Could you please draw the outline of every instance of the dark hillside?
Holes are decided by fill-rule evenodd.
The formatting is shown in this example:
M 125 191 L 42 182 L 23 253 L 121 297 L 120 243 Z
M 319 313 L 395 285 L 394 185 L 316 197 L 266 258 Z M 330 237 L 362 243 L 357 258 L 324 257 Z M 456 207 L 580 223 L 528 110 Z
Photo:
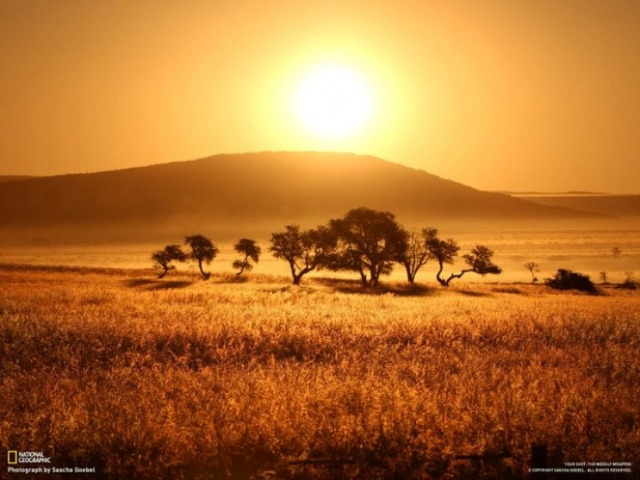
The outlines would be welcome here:
M 216 156 L 203 159 L 96 173 L 34 178 L 25 181 L 0 183 L 0 217 L 6 230 L 37 232 L 49 229 L 96 229 L 107 227 L 105 234 L 123 229 L 134 228 L 141 232 L 166 230 L 177 231 L 211 223 L 223 230 L 242 229 L 261 224 L 278 225 L 290 222 L 324 221 L 359 206 L 392 211 L 403 221 L 433 223 L 439 220 L 544 219 L 580 218 L 589 214 L 534 203 L 502 194 L 485 192 L 417 170 L 368 156 L 333 153 L 288 153 L 267 152 Z

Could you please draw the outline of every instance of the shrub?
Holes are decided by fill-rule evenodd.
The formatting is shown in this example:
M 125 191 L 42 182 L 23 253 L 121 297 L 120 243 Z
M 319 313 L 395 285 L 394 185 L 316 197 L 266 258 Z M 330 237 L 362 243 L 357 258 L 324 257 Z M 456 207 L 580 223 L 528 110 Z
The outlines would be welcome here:
M 552 288 L 560 290 L 577 290 L 592 293 L 596 293 L 597 291 L 595 286 L 588 275 L 578 273 L 565 269 L 558 269 L 554 277 L 545 280 L 545 283 Z
M 625 273 L 626 277 L 624 281 L 615 288 L 634 290 L 636 289 L 638 284 L 637 283 L 634 279 L 633 277 L 635 272 L 629 271 Z
M 631 280 L 626 280 L 619 284 L 616 288 L 622 289 L 635 290 L 636 290 L 638 285 L 635 281 Z

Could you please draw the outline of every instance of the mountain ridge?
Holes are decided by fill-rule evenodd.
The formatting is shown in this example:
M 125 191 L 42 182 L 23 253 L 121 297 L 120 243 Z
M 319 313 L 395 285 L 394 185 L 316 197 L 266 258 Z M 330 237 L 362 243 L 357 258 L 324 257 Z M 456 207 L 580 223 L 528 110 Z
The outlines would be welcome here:
M 533 195 L 525 197 L 530 202 L 543 205 L 559 207 L 577 210 L 622 218 L 631 218 L 636 219 L 640 218 L 640 194 L 630 194 L 626 195 L 612 194 L 603 194 L 601 195 Z
M 0 175 L 0 183 L 15 181 L 27 180 L 30 179 L 37 178 L 36 176 L 26 175 Z
M 256 153 L 223 154 L 197 159 L 100 172 L 67 174 L 0 183 L 0 217 L 6 227 L 16 231 L 64 230 L 68 228 L 89 230 L 94 227 L 110 225 L 117 229 L 136 228 L 140 230 L 182 230 L 211 224 L 223 229 L 247 231 L 254 225 L 275 228 L 286 223 L 323 222 L 360 206 L 394 212 L 401 222 L 432 224 L 440 220 L 541 219 L 590 218 L 588 214 L 564 208 L 537 204 L 502 194 L 481 191 L 418 169 L 407 167 L 371 156 L 328 152 L 260 152 Z

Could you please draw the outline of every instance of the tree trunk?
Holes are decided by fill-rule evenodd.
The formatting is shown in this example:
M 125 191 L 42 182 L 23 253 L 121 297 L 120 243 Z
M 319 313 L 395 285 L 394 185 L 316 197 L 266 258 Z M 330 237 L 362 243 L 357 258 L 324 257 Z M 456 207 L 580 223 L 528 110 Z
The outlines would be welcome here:
M 444 266 L 442 262 L 439 262 L 439 269 L 436 275 L 436 278 L 440 285 L 444 287 L 448 287 L 448 281 L 442 279 L 441 274 L 443 270 Z
M 295 285 L 300 285 L 301 280 L 304 275 L 314 270 L 315 269 L 315 265 L 310 267 L 306 267 L 302 269 L 296 275 L 294 269 L 292 265 L 293 283 Z
M 163 264 L 164 271 L 160 273 L 161 274 L 157 277 L 160 279 L 164 278 L 164 277 L 168 272 L 168 267 L 164 265 Z
M 403 263 L 403 264 L 406 270 L 407 275 L 407 279 L 410 284 L 413 284 L 415 280 L 415 274 L 418 272 L 412 272 L 411 265 L 407 262 Z
M 204 279 L 206 280 L 210 277 L 210 273 L 204 272 L 201 259 L 199 259 L 199 269 Z
M 374 287 L 378 286 L 379 282 L 379 278 L 381 275 L 383 271 L 384 267 L 384 262 L 381 262 L 377 264 L 373 264 L 371 267 L 371 285 Z
M 369 269 L 370 271 L 370 275 L 369 286 L 375 287 L 377 284 L 376 266 L 372 263 Z
M 448 286 L 449 284 L 453 279 L 460 278 L 466 273 L 474 270 L 472 269 L 464 269 L 458 274 L 453 274 L 453 273 L 447 278 L 445 282 L 445 286 Z
M 246 259 L 245 260 L 242 265 L 239 272 L 235 275 L 240 276 L 241 276 L 245 269 L 247 264 Z
M 248 255 L 246 255 L 242 263 L 242 265 L 239 272 L 235 275 L 240 276 L 241 276 L 246 268 L 248 264 Z
M 300 281 L 300 279 L 301 278 L 297 277 L 295 265 L 294 261 L 290 260 L 289 261 L 290 269 L 292 276 L 294 285 L 298 285 Z

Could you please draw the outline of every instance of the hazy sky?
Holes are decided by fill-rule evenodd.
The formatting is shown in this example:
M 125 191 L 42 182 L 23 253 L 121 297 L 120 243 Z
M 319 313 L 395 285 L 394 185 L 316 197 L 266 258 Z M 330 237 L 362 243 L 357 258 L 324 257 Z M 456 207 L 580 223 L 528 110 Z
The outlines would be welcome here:
M 582 189 L 623 193 L 640 193 L 640 1 L 634 0 L 438 1 L 391 1 L 367 0 L 305 1 L 212 0 L 206 1 L 54 0 L 0 0 L 0 174 L 52 174 L 95 171 L 190 159 L 221 153 L 273 150 L 336 150 L 375 155 L 483 189 L 544 190 Z M 343 64 L 355 70 L 371 89 L 375 104 L 370 120 L 359 133 L 329 141 L 305 129 L 291 108 L 293 95 L 307 71 L 325 63 Z

